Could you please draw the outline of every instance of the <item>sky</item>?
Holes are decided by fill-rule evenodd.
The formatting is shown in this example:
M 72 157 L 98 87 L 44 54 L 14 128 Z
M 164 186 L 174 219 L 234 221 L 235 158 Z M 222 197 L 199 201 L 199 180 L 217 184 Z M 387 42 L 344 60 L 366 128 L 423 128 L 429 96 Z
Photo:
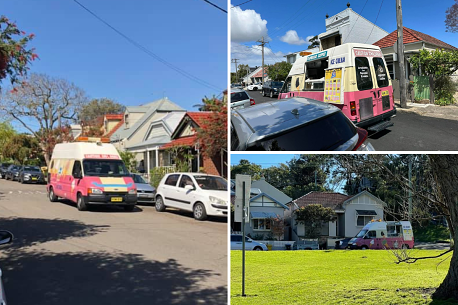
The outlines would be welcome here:
M 264 168 L 267 168 L 271 166 L 277 166 L 281 163 L 285 163 L 285 164 L 296 156 L 299 156 L 299 154 L 236 154 L 232 153 L 230 161 L 231 166 L 239 164 L 240 160 L 244 159 L 261 166 Z
M 16 0 L 14 1 L 1 1 L 1 14 L 15 22 L 20 30 L 36 35 L 29 45 L 35 48 L 40 59 L 33 62 L 30 72 L 47 74 L 54 77 L 63 78 L 84 89 L 90 98 L 106 97 L 124 105 L 140 105 L 159 99 L 165 96 L 187 110 L 198 111 L 194 106 L 201 103 L 202 98 L 220 94 L 227 86 L 227 14 L 201 0 L 178 0 L 156 1 L 143 0 L 131 1 L 109 0 L 77 0 L 83 5 L 123 33 L 171 64 L 211 84 L 210 88 L 190 80 L 139 50 L 78 5 L 74 0 Z M 226 9 L 227 5 L 226 0 L 211 0 L 218 5 Z M 1 86 L 5 87 L 9 84 L 4 80 Z
M 231 58 L 239 58 L 238 64 L 247 64 L 251 66 L 258 66 L 262 64 L 261 50 L 256 41 L 260 40 L 262 36 L 269 41 L 265 51 L 265 65 L 285 60 L 284 55 L 307 49 L 310 38 L 326 31 L 325 26 L 326 14 L 332 16 L 346 9 L 346 4 L 350 1 L 350 6 L 354 11 L 391 34 L 396 28 L 396 11 L 395 0 L 300 0 L 284 0 L 280 2 L 272 0 L 253 0 L 240 6 L 231 8 Z M 427 1 L 423 0 L 409 1 L 403 0 L 402 4 L 403 26 L 427 34 L 454 46 L 458 48 L 458 33 L 447 33 L 445 26 L 445 12 L 447 8 L 454 4 L 454 0 Z M 231 1 L 232 7 L 246 1 L 240 0 L 235 2 Z M 235 65 L 231 64 L 231 72 L 235 72 Z

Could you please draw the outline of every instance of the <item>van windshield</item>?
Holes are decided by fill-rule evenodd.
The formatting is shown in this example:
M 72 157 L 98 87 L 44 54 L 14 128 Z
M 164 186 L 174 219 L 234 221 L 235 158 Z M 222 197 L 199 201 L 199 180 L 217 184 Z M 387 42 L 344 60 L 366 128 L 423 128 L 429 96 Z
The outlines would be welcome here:
M 363 238 L 368 231 L 369 230 L 362 230 L 355 236 L 358 238 Z
M 114 177 L 129 176 L 129 173 L 126 168 L 124 164 L 121 160 L 116 160 L 94 159 L 87 159 L 83 161 L 84 174 L 87 176 L 110 177 Z

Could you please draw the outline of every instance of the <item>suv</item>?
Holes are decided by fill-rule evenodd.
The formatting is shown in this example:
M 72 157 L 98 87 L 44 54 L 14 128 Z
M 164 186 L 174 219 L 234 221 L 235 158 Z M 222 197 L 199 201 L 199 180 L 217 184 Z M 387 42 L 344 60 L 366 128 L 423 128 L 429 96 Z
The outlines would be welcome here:
M 231 109 L 247 108 L 253 105 L 255 105 L 255 100 L 250 97 L 247 92 L 241 89 L 232 89 L 231 92 L 230 101 L 231 105 Z
M 335 106 L 308 98 L 297 97 L 295 98 L 283 99 L 261 104 L 256 107 L 234 110 L 231 114 L 231 150 L 292 151 L 327 151 L 338 150 L 342 151 L 357 150 L 370 151 L 374 150 L 371 144 L 366 142 L 368 134 L 366 130 L 357 127 Z
M 272 99 L 274 96 L 278 96 L 280 92 L 283 85 L 283 82 L 279 81 L 268 81 L 266 82 L 265 82 L 262 88 L 262 95 L 264 96 L 269 95 Z
M 4 179 L 6 176 L 6 172 L 8 168 L 11 164 L 12 163 L 0 163 L 0 178 Z
M 269 250 L 265 244 L 254 241 L 250 238 L 249 237 L 245 237 L 245 250 L 265 251 Z M 242 250 L 243 248 L 242 241 L 243 243 L 242 235 L 238 234 L 231 234 L 231 250 Z
M 227 181 L 221 177 L 199 173 L 174 173 L 166 174 L 160 182 L 156 191 L 156 202 L 155 207 L 158 212 L 164 212 L 167 206 L 193 212 L 195 220 L 204 220 L 209 216 L 216 216 L 227 217 L 228 210 L 227 191 Z

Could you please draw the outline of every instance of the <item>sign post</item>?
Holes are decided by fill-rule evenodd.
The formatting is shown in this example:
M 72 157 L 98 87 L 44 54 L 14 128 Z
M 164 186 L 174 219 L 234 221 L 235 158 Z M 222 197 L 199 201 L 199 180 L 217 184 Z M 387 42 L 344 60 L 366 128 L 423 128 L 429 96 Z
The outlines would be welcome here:
M 245 289 L 245 199 L 246 201 L 245 195 L 246 183 L 247 182 L 243 181 L 242 192 L 243 190 L 242 197 L 242 207 L 243 211 L 242 216 L 242 296 L 246 298 Z

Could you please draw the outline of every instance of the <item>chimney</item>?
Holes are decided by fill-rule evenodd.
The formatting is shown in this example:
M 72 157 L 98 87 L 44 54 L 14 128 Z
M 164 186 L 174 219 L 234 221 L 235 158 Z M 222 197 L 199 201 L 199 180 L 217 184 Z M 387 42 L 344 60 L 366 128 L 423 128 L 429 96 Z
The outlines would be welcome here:
M 326 20 L 329 16 L 328 13 L 327 15 L 326 13 Z
M 350 8 L 350 3 L 348 1 L 347 6 L 347 8 Z

